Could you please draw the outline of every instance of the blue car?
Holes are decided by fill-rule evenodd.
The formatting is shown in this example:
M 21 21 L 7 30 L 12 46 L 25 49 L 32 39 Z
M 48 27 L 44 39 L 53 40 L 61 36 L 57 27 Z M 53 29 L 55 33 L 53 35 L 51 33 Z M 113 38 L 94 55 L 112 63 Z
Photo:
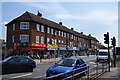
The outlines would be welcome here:
M 66 77 L 71 75 L 72 72 L 69 72 L 69 71 L 79 68 L 80 68 L 82 69 L 79 69 L 74 72 L 77 73 L 87 70 L 87 67 L 84 66 L 88 66 L 87 65 L 83 60 L 82 58 L 65 58 L 60 60 L 56 63 L 54 63 L 56 64 L 48 68 L 48 70 L 46 72 L 46 77 L 48 77 L 62 73 L 68 72 L 69 73 L 67 73 L 63 75 L 62 76 L 62 77 Z M 82 68 L 80 67 L 85 67 L 83 68 Z

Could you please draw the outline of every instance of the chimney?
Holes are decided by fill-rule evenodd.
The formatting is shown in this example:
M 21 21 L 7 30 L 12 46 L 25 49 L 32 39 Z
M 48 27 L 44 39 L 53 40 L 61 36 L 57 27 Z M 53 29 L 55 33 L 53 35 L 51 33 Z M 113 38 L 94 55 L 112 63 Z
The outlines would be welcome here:
M 83 34 L 83 32 L 80 33 Z
M 74 28 L 71 28 L 71 30 L 74 30 Z
M 42 15 L 38 10 L 37 16 L 41 17 Z
M 91 34 L 88 35 L 91 36 Z
M 62 22 L 59 22 L 60 25 L 62 25 Z

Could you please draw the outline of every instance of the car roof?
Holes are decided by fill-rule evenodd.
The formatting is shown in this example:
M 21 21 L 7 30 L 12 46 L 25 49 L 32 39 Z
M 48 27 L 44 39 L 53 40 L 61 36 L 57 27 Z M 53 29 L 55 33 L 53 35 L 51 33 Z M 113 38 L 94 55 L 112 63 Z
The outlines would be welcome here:
M 12 58 L 18 57 L 21 58 L 22 57 L 29 58 L 31 57 L 25 56 L 9 56 Z
M 66 59 L 72 59 L 76 60 L 80 59 L 84 60 L 83 59 L 79 57 L 75 57 L 73 58 L 63 58 Z

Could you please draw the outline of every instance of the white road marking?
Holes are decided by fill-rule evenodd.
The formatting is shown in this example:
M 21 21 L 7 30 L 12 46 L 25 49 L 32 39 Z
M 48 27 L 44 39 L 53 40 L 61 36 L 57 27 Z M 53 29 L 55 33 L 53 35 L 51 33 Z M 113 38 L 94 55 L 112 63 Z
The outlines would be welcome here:
M 37 78 L 45 77 L 47 75 L 43 75 L 43 76 L 34 77 Z
M 30 74 L 19 75 L 21 76 L 10 77 L 13 78 L 18 78 L 30 75 L 33 73 L 28 73 Z

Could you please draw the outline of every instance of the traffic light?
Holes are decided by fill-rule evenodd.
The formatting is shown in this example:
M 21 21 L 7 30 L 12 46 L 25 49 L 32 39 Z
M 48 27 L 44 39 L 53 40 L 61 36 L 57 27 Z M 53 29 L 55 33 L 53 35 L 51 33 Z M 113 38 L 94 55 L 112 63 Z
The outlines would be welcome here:
M 104 42 L 105 44 L 109 44 L 109 33 L 107 31 L 107 34 L 104 34 Z
M 116 46 L 116 40 L 114 36 L 111 40 L 113 41 L 111 41 L 113 46 Z

